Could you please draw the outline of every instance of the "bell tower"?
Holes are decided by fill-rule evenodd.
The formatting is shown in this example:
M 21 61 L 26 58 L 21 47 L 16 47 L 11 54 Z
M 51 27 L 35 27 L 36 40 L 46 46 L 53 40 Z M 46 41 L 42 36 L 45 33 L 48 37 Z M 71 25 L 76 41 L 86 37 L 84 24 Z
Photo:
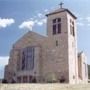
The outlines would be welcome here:
M 78 83 L 78 64 L 77 59 L 78 61 L 77 56 L 77 36 L 76 23 L 76 19 L 77 19 L 75 15 L 72 12 L 65 8 L 63 8 L 63 3 L 60 3 L 60 7 L 57 9 L 51 12 L 46 15 L 47 17 L 47 34 L 49 39 L 53 40 L 53 44 L 55 44 L 53 48 L 56 49 L 57 56 L 59 61 L 60 61 L 60 66 L 59 70 L 62 70 L 59 72 L 63 73 L 64 78 L 65 76 L 66 82 L 73 83 Z M 56 59 L 57 61 L 57 58 Z

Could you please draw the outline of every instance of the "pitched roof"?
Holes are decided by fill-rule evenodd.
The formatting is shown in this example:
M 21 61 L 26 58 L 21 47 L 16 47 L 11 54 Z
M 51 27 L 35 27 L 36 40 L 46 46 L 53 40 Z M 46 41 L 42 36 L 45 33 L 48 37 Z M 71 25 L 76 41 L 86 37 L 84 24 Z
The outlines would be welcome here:
M 45 15 L 47 16 L 59 13 L 67 11 L 65 12 L 67 12 L 76 19 L 78 18 L 72 13 L 72 12 L 67 9 L 63 8 L 59 8 L 59 9 L 53 11 L 48 14 Z
M 13 46 L 15 47 L 16 46 L 20 43 L 24 41 L 22 40 L 27 40 L 29 38 L 30 39 L 34 38 L 33 39 L 40 41 L 38 40 L 44 40 L 46 37 L 35 32 L 31 31 L 28 32 L 21 37 L 20 39 L 15 42 Z

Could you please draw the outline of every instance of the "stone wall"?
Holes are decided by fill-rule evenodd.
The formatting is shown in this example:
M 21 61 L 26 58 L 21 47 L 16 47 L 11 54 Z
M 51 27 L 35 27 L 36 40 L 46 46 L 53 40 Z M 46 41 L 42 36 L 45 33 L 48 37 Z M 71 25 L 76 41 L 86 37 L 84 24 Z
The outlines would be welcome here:
M 90 84 L 86 84 L 78 85 L 80 84 L 75 85 L 63 84 L 0 84 L 0 90 L 90 90 Z

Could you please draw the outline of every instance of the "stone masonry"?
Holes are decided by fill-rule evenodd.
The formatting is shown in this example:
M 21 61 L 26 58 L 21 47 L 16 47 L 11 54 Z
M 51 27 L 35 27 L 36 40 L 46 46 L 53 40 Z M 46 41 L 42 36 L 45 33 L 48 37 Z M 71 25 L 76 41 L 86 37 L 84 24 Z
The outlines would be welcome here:
M 72 12 L 67 9 L 63 8 L 56 9 L 58 10 L 53 11 L 46 15 L 47 17 L 47 35 L 45 36 L 40 35 L 34 32 L 30 31 L 27 33 L 14 44 L 10 53 L 10 57 L 8 65 L 5 68 L 5 77 L 4 77 L 9 83 L 13 82 L 22 83 L 29 83 L 33 82 L 42 83 L 53 82 L 68 83 L 72 84 L 81 83 L 87 83 L 88 79 L 87 70 L 87 65 L 85 55 L 78 54 L 77 43 L 77 38 L 76 17 Z M 84 61 L 84 65 L 83 63 Z

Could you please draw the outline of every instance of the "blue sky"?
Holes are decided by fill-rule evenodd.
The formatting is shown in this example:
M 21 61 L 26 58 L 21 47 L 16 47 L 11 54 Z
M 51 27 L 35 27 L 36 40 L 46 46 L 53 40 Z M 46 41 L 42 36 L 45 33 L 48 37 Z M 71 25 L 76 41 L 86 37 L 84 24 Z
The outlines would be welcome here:
M 77 20 L 78 41 L 78 50 L 80 51 L 84 51 L 86 54 L 88 61 L 89 65 L 90 63 L 90 44 L 89 40 L 90 36 L 90 0 L 4 0 L 0 0 L 0 78 L 4 77 L 3 76 L 4 69 L 4 65 L 6 65 L 8 61 L 10 49 L 11 49 L 13 44 L 16 41 L 23 35 L 28 31 L 31 30 L 38 33 L 45 35 L 46 33 L 46 19 L 45 14 L 54 9 L 58 8 L 59 6 L 58 4 L 62 1 L 64 2 L 64 7 L 69 9 L 70 10 L 76 15 L 78 19 Z

